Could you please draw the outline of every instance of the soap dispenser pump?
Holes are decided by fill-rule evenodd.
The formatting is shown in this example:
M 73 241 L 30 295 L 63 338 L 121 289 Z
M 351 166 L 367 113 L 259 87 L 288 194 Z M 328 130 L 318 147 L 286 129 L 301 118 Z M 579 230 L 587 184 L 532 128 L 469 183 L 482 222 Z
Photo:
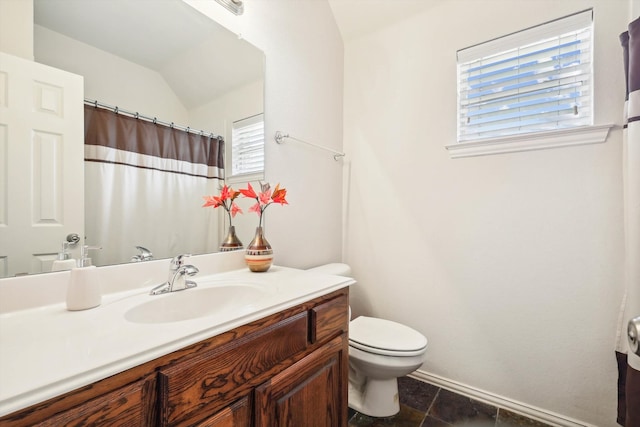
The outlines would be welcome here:
M 61 252 L 58 253 L 57 259 L 53 261 L 51 271 L 56 272 L 54 271 L 70 270 L 77 266 L 76 260 L 71 257 L 69 252 L 70 248 L 73 248 L 79 243 L 80 239 L 79 235 L 76 233 L 72 233 L 67 235 L 65 241 L 63 241 L 62 246 Z
M 70 257 L 69 250 L 70 243 L 65 241 L 62 244 L 61 252 L 58 253 L 57 259 L 53 261 L 51 271 L 53 272 L 66 270 L 70 270 L 76 267 L 76 260 Z
M 88 255 L 89 250 L 101 249 L 101 247 L 95 247 L 84 245 L 81 248 L 81 258 L 78 260 L 77 267 L 72 269 L 70 273 L 70 279 L 67 291 L 66 304 L 68 310 L 73 311 L 89 309 L 101 305 L 101 285 L 99 281 L 99 276 Z

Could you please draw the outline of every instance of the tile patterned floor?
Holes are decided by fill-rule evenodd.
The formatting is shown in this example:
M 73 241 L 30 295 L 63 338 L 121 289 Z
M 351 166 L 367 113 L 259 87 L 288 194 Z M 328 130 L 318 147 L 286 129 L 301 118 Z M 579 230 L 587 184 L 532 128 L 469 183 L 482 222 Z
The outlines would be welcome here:
M 354 411 L 350 409 L 349 427 L 449 427 L 453 426 L 480 427 L 550 427 L 549 425 L 527 418 L 504 409 L 498 408 L 409 377 L 401 377 L 399 381 L 400 412 L 396 416 L 385 418 L 373 418 Z

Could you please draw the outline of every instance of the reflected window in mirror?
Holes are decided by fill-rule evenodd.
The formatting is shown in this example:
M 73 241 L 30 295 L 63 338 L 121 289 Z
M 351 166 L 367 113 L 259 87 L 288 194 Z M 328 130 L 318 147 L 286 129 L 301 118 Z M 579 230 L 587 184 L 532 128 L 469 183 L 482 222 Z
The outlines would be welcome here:
M 232 126 L 231 149 L 231 167 L 229 168 L 232 174 L 228 178 L 233 181 L 246 181 L 264 179 L 264 113 L 234 121 Z

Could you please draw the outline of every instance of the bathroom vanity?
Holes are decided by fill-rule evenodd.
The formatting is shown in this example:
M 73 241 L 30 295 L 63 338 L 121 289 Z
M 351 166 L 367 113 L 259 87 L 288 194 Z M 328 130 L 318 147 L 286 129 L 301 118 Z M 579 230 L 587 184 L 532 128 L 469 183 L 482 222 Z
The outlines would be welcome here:
M 253 281 L 266 289 L 250 306 L 239 304 L 235 313 L 222 307 L 215 313 L 198 314 L 198 309 L 192 310 L 194 318 L 166 321 L 131 315 L 153 297 L 141 292 L 118 294 L 104 302 L 102 307 L 84 312 L 74 322 L 112 319 L 118 334 L 92 332 L 99 337 L 84 336 L 81 340 L 108 340 L 107 346 L 94 342 L 83 347 L 102 350 L 121 341 L 111 356 L 97 354 L 91 368 L 79 353 L 77 363 L 61 363 L 56 357 L 63 357 L 74 345 L 70 340 L 42 356 L 43 361 L 50 360 L 49 370 L 62 369 L 62 373 L 53 373 L 41 383 L 51 396 L 44 400 L 38 393 L 38 374 L 32 372 L 14 373 L 16 380 L 2 385 L 22 389 L 1 395 L 0 404 L 19 408 L 0 417 L 0 426 L 66 425 L 217 426 L 347 426 L 348 287 L 354 281 L 345 277 L 314 275 L 297 270 L 276 267 L 272 273 L 250 276 L 244 271 L 215 275 L 203 284 L 198 299 L 216 287 Z M 51 310 L 50 325 L 78 313 L 63 312 L 59 307 Z M 69 388 L 78 383 L 78 378 L 87 383 L 54 396 L 61 382 Z M 96 371 L 101 375 L 114 370 L 119 371 L 98 380 L 87 382 Z M 15 350 L 3 323 L 0 336 Z M 5 369 L 0 380 L 9 378 L 13 375 Z M 0 357 L 7 361 L 5 350 L 0 349 Z M 1 320 L 21 321 L 9 315 Z M 123 362 L 131 366 L 121 371 Z M 20 368 L 21 362 L 14 362 L 14 368 Z M 25 360 L 32 360 L 33 356 L 25 354 Z M 36 371 L 44 372 L 42 367 L 34 366 Z M 29 385 L 20 384 L 22 376 Z M 112 318 L 121 314 L 125 320 Z M 178 293 L 184 296 L 193 289 Z M 74 333 L 83 334 L 80 326 Z

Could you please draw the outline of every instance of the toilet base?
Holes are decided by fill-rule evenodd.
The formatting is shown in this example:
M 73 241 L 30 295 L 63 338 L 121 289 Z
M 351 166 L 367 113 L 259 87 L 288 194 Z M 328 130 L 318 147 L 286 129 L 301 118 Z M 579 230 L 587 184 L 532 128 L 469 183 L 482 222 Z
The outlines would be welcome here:
M 400 411 L 397 378 L 387 379 L 383 380 L 367 378 L 361 386 L 356 386 L 349 382 L 348 406 L 358 412 L 371 417 L 389 417 L 395 415 Z

